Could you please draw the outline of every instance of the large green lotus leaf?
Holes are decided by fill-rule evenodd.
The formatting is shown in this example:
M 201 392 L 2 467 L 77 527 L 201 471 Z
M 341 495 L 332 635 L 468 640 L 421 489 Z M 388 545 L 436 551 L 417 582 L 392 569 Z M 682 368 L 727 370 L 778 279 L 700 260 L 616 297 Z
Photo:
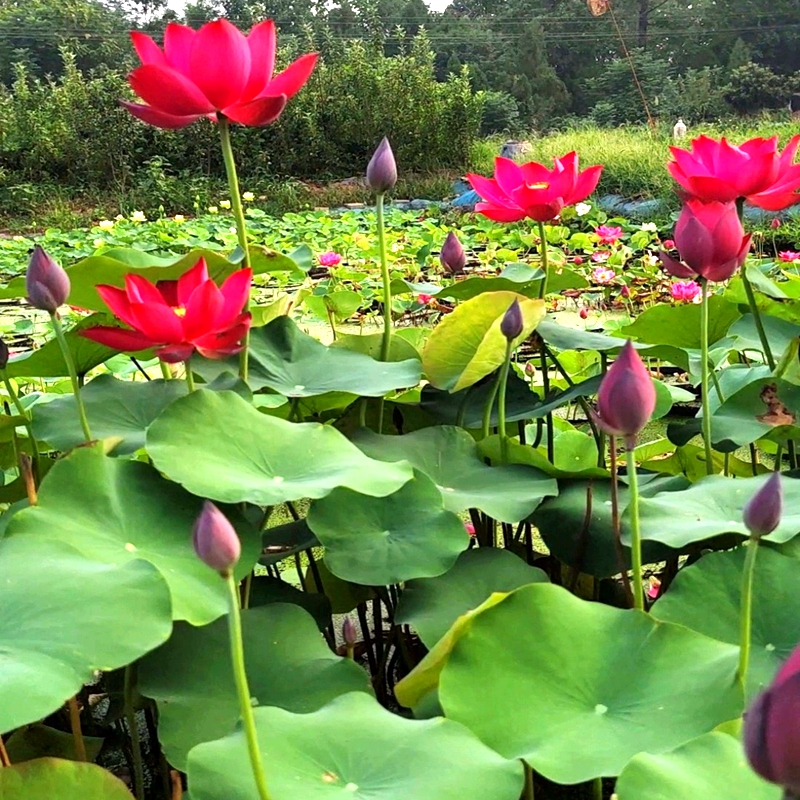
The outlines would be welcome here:
M 471 386 L 500 366 L 505 358 L 506 340 L 500 330 L 500 325 L 504 315 L 515 299 L 519 301 L 523 319 L 523 331 L 513 344 L 517 346 L 528 337 L 545 314 L 544 301 L 526 298 L 518 293 L 509 291 L 500 291 L 481 294 L 464 302 L 438 324 L 427 341 L 423 354 L 423 372 L 434 387 L 452 392 Z
M 320 631 L 324 631 L 331 623 L 332 606 L 329 598 L 321 593 L 302 591 L 286 581 L 281 579 L 268 576 L 253 577 L 249 590 L 249 607 L 254 608 L 260 606 L 277 603 L 291 604 L 296 605 L 308 612 L 314 619 Z
M 643 612 L 582 601 L 561 587 L 542 583 L 521 587 L 473 619 L 468 633 L 457 640 L 440 676 L 439 698 L 447 716 L 466 725 L 486 744 L 508 758 L 522 758 L 545 777 L 558 783 L 571 784 L 619 774 L 631 757 L 643 751 L 661 754 L 741 714 L 743 702 L 741 686 L 737 679 L 738 648 L 703 636 L 680 625 L 659 622 Z
M 412 477 L 412 467 L 407 464 L 391 464 L 370 459 L 334 428 L 315 423 L 296 424 L 260 413 L 240 397 L 230 392 L 214 392 L 200 389 L 170 405 L 148 429 L 146 448 L 157 468 L 195 494 L 222 502 L 248 502 L 265 506 L 306 498 L 321 498 L 337 487 L 344 486 L 364 494 L 380 496 L 394 492 Z
M 508 592 L 530 583 L 547 581 L 547 576 L 543 571 L 526 563 L 510 551 L 494 548 L 474 548 L 461 554 L 455 564 L 449 571 L 438 577 L 409 581 L 403 591 L 395 616 L 396 623 L 412 625 L 425 645 L 430 649 L 446 634 L 458 617 L 479 606 L 494 592 Z
M 797 324 L 768 315 L 762 315 L 761 322 L 772 352 L 777 359 L 800 334 L 800 328 Z M 728 333 L 733 348 L 739 351 L 750 350 L 762 352 L 762 344 L 752 314 L 744 314 L 730 329 Z
M 580 572 L 602 578 L 620 574 L 621 568 L 614 542 L 611 507 L 611 485 L 609 480 L 564 480 L 559 483 L 560 492 L 558 496 L 544 501 L 532 515 L 531 519 L 551 553 L 563 563 L 578 568 Z M 642 497 L 661 491 L 667 499 L 687 483 L 682 477 L 660 477 L 640 486 Z M 643 557 L 646 564 L 661 561 L 670 556 L 668 548 L 646 541 L 643 545 Z M 623 483 L 619 485 L 619 507 L 621 515 L 629 500 L 629 491 Z M 623 545 L 626 568 L 630 568 L 630 548 Z M 622 532 L 624 538 L 629 528 L 627 520 L 623 517 Z
M 739 740 L 724 733 L 712 732 L 692 740 L 670 752 L 662 755 L 643 753 L 636 755 L 623 770 L 616 784 L 616 797 L 620 800 L 781 800 L 783 793 L 780 787 L 766 782 L 750 768 Z
M 697 304 L 668 305 L 663 303 L 650 306 L 630 324 L 619 330 L 621 335 L 648 344 L 668 345 L 683 349 L 700 349 L 700 334 L 701 306 Z M 737 308 L 719 295 L 713 295 L 708 299 L 709 317 L 709 343 L 713 344 L 727 335 L 730 328 L 741 316 Z
M 597 450 L 595 440 L 589 435 L 577 430 L 564 430 L 554 437 L 554 463 L 549 462 L 546 455 L 546 446 L 540 445 L 537 449 L 514 440 L 507 441 L 507 461 L 512 464 L 524 464 L 534 467 L 552 477 L 560 479 L 565 478 L 595 478 L 608 479 L 610 475 L 609 470 L 597 466 Z M 496 462 L 501 461 L 500 444 L 499 436 L 494 435 L 478 442 L 479 454 Z
M 450 568 L 469 543 L 469 537 L 462 522 L 456 514 L 444 508 L 441 493 L 432 480 L 416 470 L 413 478 L 393 494 L 383 497 L 370 497 L 344 488 L 336 489 L 326 497 L 313 503 L 307 517 L 309 525 L 325 548 L 325 560 L 332 573 L 345 580 L 371 586 L 394 584 L 413 579 L 440 575 Z
M 762 377 L 751 381 L 733 394 L 726 396 L 726 400 L 712 415 L 712 441 L 715 448 L 725 451 L 732 451 L 766 436 L 779 441 L 800 437 L 800 426 L 797 421 L 800 414 L 800 387 L 784 380 L 770 377 Z
M 51 338 L 42 347 L 15 357 L 8 362 L 7 369 L 9 377 L 41 377 L 48 378 L 69 376 L 69 371 L 64 360 L 60 346 L 56 338 Z M 109 323 L 109 318 L 104 314 L 96 314 L 85 318 L 65 333 L 65 338 L 79 375 L 84 375 L 92 369 L 117 354 L 117 351 L 79 335 L 79 331 L 95 326 Z
M 455 282 L 435 293 L 437 299 L 465 300 L 486 292 L 500 291 L 515 292 L 530 298 L 537 298 L 539 294 L 539 287 L 544 274 L 541 268 L 535 268 L 525 264 L 519 263 L 510 265 L 498 277 L 472 277 L 462 281 Z M 553 294 L 569 289 L 587 287 L 588 283 L 583 276 L 572 270 L 561 268 L 550 268 L 548 279 L 548 292 Z
M 310 564 L 303 578 L 303 587 L 305 592 L 317 592 L 321 590 L 330 602 L 332 614 L 346 614 L 357 608 L 359 604 L 375 598 L 375 593 L 372 587 L 365 586 L 343 580 L 330 572 L 324 561 L 319 561 L 317 565 L 317 569 L 312 571 Z M 321 582 L 321 588 L 317 579 Z
M 105 374 L 92 379 L 81 391 L 92 434 L 97 439 L 118 437 L 122 440 L 114 449 L 114 455 L 128 455 L 145 446 L 145 429 L 171 402 L 188 393 L 186 382 L 181 380 L 124 381 Z M 73 394 L 35 405 L 33 412 L 33 431 L 37 439 L 45 441 L 58 450 L 69 450 L 85 441 Z
M 373 359 L 380 359 L 383 340 L 382 332 L 373 334 L 338 334 L 336 339 L 331 343 L 330 348 L 340 348 L 368 356 Z M 400 329 L 391 336 L 388 361 L 399 362 L 421 358 L 418 351 L 412 342 L 404 334 L 410 331 L 419 332 L 421 329 Z
M 76 751 L 75 738 L 71 732 L 61 731 L 47 725 L 37 723 L 19 728 L 6 740 L 5 745 L 11 762 L 16 763 L 42 757 L 61 758 L 72 760 L 80 760 Z M 83 739 L 88 761 L 96 761 L 105 741 L 103 737 L 88 736 L 84 734 Z
M 0 799 L 5 800 L 130 800 L 131 793 L 124 783 L 105 769 L 94 764 L 49 758 L 41 758 L 0 769 Z
M 139 692 L 157 701 L 159 712 L 159 738 L 170 764 L 185 771 L 188 752 L 197 744 L 221 738 L 231 733 L 239 720 L 239 704 L 229 654 L 228 619 L 223 618 L 201 628 L 177 624 L 168 642 L 144 658 L 139 665 Z M 311 616 L 298 606 L 278 603 L 242 611 L 244 646 L 250 693 L 259 706 L 275 706 L 304 714 L 318 709 L 335 697 L 348 692 L 367 691 L 369 681 L 366 672 L 352 661 L 335 655 L 327 646 Z
M 718 640 L 738 645 L 741 639 L 740 625 L 741 587 L 746 548 L 742 547 L 735 550 L 705 554 L 697 563 L 681 570 L 665 595 L 657 601 L 652 610 L 653 616 L 662 620 L 678 623 Z M 771 682 L 776 672 L 800 640 L 800 594 L 797 590 L 798 561 L 767 547 L 761 547 L 756 561 L 754 578 L 750 668 L 748 674 L 747 695 L 752 696 Z
M 139 559 L 113 565 L 89 559 L 67 544 L 52 540 L 38 530 L 30 535 L 6 537 L 0 541 L 0 679 L 0 734 L 48 716 L 78 691 L 85 682 L 91 681 L 95 670 L 109 671 L 128 664 L 168 639 L 172 625 L 170 594 L 164 578 L 149 562 Z
M 520 763 L 506 760 L 479 742 L 471 733 L 452 721 L 440 718 L 426 721 L 407 720 L 386 710 L 368 695 L 358 693 L 342 696 L 312 714 L 294 714 L 279 708 L 256 708 L 255 718 L 268 787 L 275 800 L 461 800 L 474 796 L 478 786 L 480 800 L 518 800 L 524 780 Z M 226 738 L 196 746 L 188 757 L 188 781 L 193 800 L 258 800 L 244 736 L 240 730 Z
M 352 439 L 366 455 L 379 460 L 392 461 L 406 461 L 433 480 L 442 494 L 444 506 L 447 510 L 459 513 L 471 508 L 477 508 L 496 520 L 507 522 L 515 522 L 528 516 L 545 496 L 558 494 L 556 481 L 536 469 L 520 465 L 503 465 L 488 467 L 479 456 L 474 439 L 464 429 L 448 426 L 434 426 L 402 436 L 386 436 L 373 433 L 367 429 L 359 430 Z
M 371 397 L 379 397 L 397 389 L 416 386 L 420 379 L 420 362 L 416 357 L 398 362 L 384 362 L 376 360 L 367 355 L 342 348 L 327 346 L 300 330 L 288 316 L 279 316 L 263 327 L 251 332 L 249 350 L 249 385 L 255 390 L 269 388 L 288 397 L 309 397 L 336 391 Z M 192 361 L 193 370 L 210 382 L 222 371 L 230 371 L 231 362 L 210 360 L 196 357 Z
M 34 536 L 51 541 L 59 540 L 73 546 L 87 557 L 112 564 L 138 559 L 148 560 L 163 574 L 172 595 L 172 612 L 175 619 L 203 626 L 227 611 L 227 589 L 217 573 L 198 559 L 193 549 L 191 538 L 192 527 L 201 509 L 202 501 L 161 477 L 157 470 L 145 463 L 105 457 L 99 447 L 77 449 L 53 467 L 40 487 L 39 505 L 18 511 L 7 527 L 6 538 Z M 260 551 L 260 534 L 232 510 L 226 510 L 242 541 L 242 554 L 236 574 L 244 574 L 252 568 Z
M 769 475 L 735 479 L 715 475 L 704 478 L 686 489 L 642 497 L 640 504 L 641 531 L 643 539 L 656 541 L 676 549 L 723 534 L 750 535 L 742 520 L 743 507 L 752 496 L 766 481 Z M 800 479 L 785 476 L 783 482 L 784 512 L 776 531 L 763 538 L 779 543 L 786 542 L 800 532 Z

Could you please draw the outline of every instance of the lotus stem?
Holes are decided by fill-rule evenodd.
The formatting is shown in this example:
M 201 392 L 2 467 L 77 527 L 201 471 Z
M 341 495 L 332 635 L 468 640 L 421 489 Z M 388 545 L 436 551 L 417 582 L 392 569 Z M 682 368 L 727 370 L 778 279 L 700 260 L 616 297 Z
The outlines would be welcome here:
M 511 341 L 507 341 L 504 361 L 498 377 L 498 431 L 500 438 L 500 458 L 502 463 L 506 463 L 508 458 L 508 447 L 506 437 L 506 397 L 507 381 L 510 367 L 512 351 L 512 345 Z
M 752 622 L 752 599 L 755 565 L 759 544 L 759 537 L 751 537 L 746 544 L 747 550 L 743 572 L 742 584 L 740 618 L 740 656 L 738 670 L 738 674 L 746 693 L 746 683 L 749 666 Z
M 597 777 L 593 782 L 593 790 L 594 800 L 603 800 L 603 784 L 602 777 Z
M 523 761 L 525 782 L 524 787 L 524 800 L 534 800 L 534 788 L 533 773 L 532 769 L 527 762 Z
M 164 380 L 172 380 L 173 376 L 171 372 L 167 363 L 163 361 L 159 360 L 160 369 Z
M 218 126 L 222 151 L 231 201 L 231 205 L 235 220 L 239 245 L 243 252 L 243 262 L 246 269 L 251 267 L 245 216 L 242 202 L 234 156 L 231 142 L 229 122 L 223 114 L 218 114 Z M 248 357 L 250 332 L 248 328 L 244 338 L 243 348 L 240 354 L 240 362 L 239 373 L 242 380 L 247 382 L 249 371 Z M 243 310 L 247 310 L 249 306 L 249 298 Z
M 144 800 L 145 796 L 144 787 L 144 772 L 140 738 L 133 698 L 135 676 L 134 671 L 134 665 L 130 664 L 125 667 L 124 678 L 124 712 L 131 742 L 134 770 L 134 787 L 137 800 Z
M 389 360 L 392 330 L 392 300 L 391 281 L 388 264 L 385 234 L 384 207 L 384 193 L 380 192 L 376 197 L 376 223 L 379 247 L 379 253 L 383 293 L 383 329 L 380 360 L 384 362 Z M 382 397 L 379 402 L 377 433 L 381 433 L 383 428 L 384 406 L 385 402 Z
M 544 299 L 546 295 L 549 272 L 548 264 L 547 241 L 544 223 L 538 220 L 538 227 L 540 243 L 541 267 L 543 271 L 543 276 L 542 281 L 539 287 L 539 299 Z
M 708 282 L 702 277 L 699 281 L 701 288 L 701 366 L 702 370 L 701 379 L 702 428 L 707 475 L 711 475 L 714 471 L 711 441 L 711 417 L 709 400 L 710 388 L 709 341 L 709 309 Z
M 189 393 L 194 392 L 196 387 L 195 384 L 194 379 L 190 365 L 188 361 L 184 361 L 185 373 L 185 378 Z
M 18 394 L 15 390 L 8 376 L 6 369 L 0 370 L 0 375 L 7 392 L 18 414 L 26 419 L 24 424 L 31 443 L 32 454 L 38 469 L 39 455 L 38 446 L 32 430 L 32 426 L 30 416 L 22 405 Z
M 502 369 L 500 369 L 489 393 L 484 410 L 482 421 L 482 438 L 486 439 L 490 435 L 491 421 L 491 416 L 495 400 L 498 394 L 502 373 Z
M 644 597 L 641 537 L 639 511 L 639 493 L 637 468 L 634 454 L 635 442 L 627 442 L 628 455 L 626 464 L 629 481 L 630 500 L 628 505 L 631 529 L 631 560 L 633 576 L 632 585 L 634 608 L 644 611 Z
M 11 762 L 1 736 L 0 737 L 0 767 L 7 767 L 11 766 Z
M 776 364 L 763 324 L 763 323 L 752 286 L 746 274 L 744 266 L 741 271 L 741 275 L 750 310 L 754 318 L 754 322 L 756 327 L 761 345 L 768 364 L 769 368 L 774 371 Z
M 76 401 L 80 423 L 87 443 L 93 441 L 93 437 L 89 425 L 83 401 L 80 392 L 80 385 L 78 378 L 74 360 L 67 344 L 60 318 L 58 316 L 57 312 L 52 312 L 50 316 L 53 329 L 61 350 L 69 373 L 73 391 Z
M 231 572 L 226 575 L 226 581 L 229 591 L 229 612 L 228 617 L 231 655 L 234 678 L 238 695 L 243 728 L 247 744 L 249 757 L 258 794 L 260 800 L 270 800 L 258 739 L 250 692 L 245 667 L 240 607 L 240 598 L 237 584 Z

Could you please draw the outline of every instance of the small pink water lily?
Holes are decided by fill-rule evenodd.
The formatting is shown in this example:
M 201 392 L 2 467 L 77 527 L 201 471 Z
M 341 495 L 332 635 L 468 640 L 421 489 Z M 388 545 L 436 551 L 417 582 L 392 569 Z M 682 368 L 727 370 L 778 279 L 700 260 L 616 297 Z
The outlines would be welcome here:
M 661 581 L 655 576 L 651 576 L 648 578 L 646 591 L 648 598 L 655 601 L 659 595 L 661 587 Z
M 417 300 L 420 304 L 424 305 L 428 305 L 434 302 L 434 296 L 427 294 L 417 294 Z
M 319 255 L 318 260 L 319 264 L 324 267 L 334 267 L 339 265 L 342 261 L 342 255 L 333 251 L 328 251 Z
M 778 253 L 779 260 L 789 263 L 800 262 L 800 252 L 792 251 L 782 251 Z
M 591 256 L 591 260 L 596 263 L 603 263 L 607 261 L 611 254 L 610 252 L 606 251 L 595 251 Z
M 671 296 L 674 301 L 678 301 L 689 302 L 697 304 L 701 302 L 702 298 L 701 287 L 694 281 L 679 281 L 671 283 L 670 290 Z
M 614 270 L 606 267 L 596 267 L 592 272 L 592 280 L 596 283 L 603 285 L 607 285 L 613 282 L 616 278 L 616 274 Z
M 595 229 L 595 233 L 598 237 L 601 244 L 613 244 L 620 239 L 623 233 L 623 229 L 618 226 L 613 226 L 601 225 Z

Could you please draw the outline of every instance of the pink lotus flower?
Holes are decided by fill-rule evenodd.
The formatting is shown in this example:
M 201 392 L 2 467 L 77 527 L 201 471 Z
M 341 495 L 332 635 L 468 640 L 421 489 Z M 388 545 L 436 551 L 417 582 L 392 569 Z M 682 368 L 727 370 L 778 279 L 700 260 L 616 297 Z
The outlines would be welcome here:
M 420 304 L 425 305 L 429 305 L 434 302 L 434 296 L 427 294 L 417 294 L 417 300 Z
M 613 269 L 602 267 L 596 267 L 592 272 L 592 280 L 596 283 L 603 285 L 607 285 L 613 282 L 617 276 Z
M 648 598 L 652 600 L 656 600 L 659 595 L 661 587 L 661 582 L 658 578 L 654 576 L 650 576 L 647 583 L 648 588 L 646 590 Z
M 770 228 L 773 230 L 780 228 L 781 224 L 782 224 L 780 219 L 776 217 L 771 220 L 770 224 Z
M 591 256 L 591 260 L 596 263 L 603 263 L 607 261 L 611 254 L 610 252 L 606 251 L 595 251 Z
M 466 531 L 471 538 L 476 538 L 476 532 L 474 524 L 471 522 L 465 522 L 464 525 Z
M 675 241 L 671 239 L 664 240 L 663 247 L 666 250 L 671 250 L 675 249 Z
M 584 259 L 580 256 L 575 256 L 573 259 L 573 263 L 576 265 L 581 265 L 584 261 Z
M 588 310 L 584 307 L 582 308 L 581 308 L 579 312 L 579 316 L 582 320 L 586 320 L 588 318 L 589 314 Z
M 694 281 L 679 281 L 671 284 L 670 289 L 671 296 L 674 301 L 696 303 L 700 303 L 702 298 L 701 287 Z
M 324 267 L 334 267 L 339 265 L 342 261 L 342 256 L 338 253 L 333 251 L 329 251 L 319 255 L 318 260 L 319 264 Z
M 800 261 L 800 252 L 790 251 L 780 251 L 778 255 L 779 260 L 790 263 L 796 262 Z
M 595 233 L 598 237 L 601 244 L 613 244 L 620 239 L 623 233 L 623 228 L 616 226 L 609 226 L 603 225 L 595 228 Z

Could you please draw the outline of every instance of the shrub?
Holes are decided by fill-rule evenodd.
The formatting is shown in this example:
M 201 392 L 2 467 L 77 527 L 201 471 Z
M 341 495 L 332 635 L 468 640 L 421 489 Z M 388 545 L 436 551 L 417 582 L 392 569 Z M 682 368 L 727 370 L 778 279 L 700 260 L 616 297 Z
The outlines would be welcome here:
M 480 130 L 481 134 L 485 136 L 497 133 L 517 133 L 520 129 L 520 116 L 519 105 L 514 97 L 504 92 L 488 91 L 482 93 L 483 107 Z
M 784 81 L 768 68 L 751 62 L 731 71 L 728 84 L 725 90 L 725 98 L 730 105 L 739 112 L 752 113 L 766 109 L 777 108 L 787 103 L 789 93 L 784 86 Z

